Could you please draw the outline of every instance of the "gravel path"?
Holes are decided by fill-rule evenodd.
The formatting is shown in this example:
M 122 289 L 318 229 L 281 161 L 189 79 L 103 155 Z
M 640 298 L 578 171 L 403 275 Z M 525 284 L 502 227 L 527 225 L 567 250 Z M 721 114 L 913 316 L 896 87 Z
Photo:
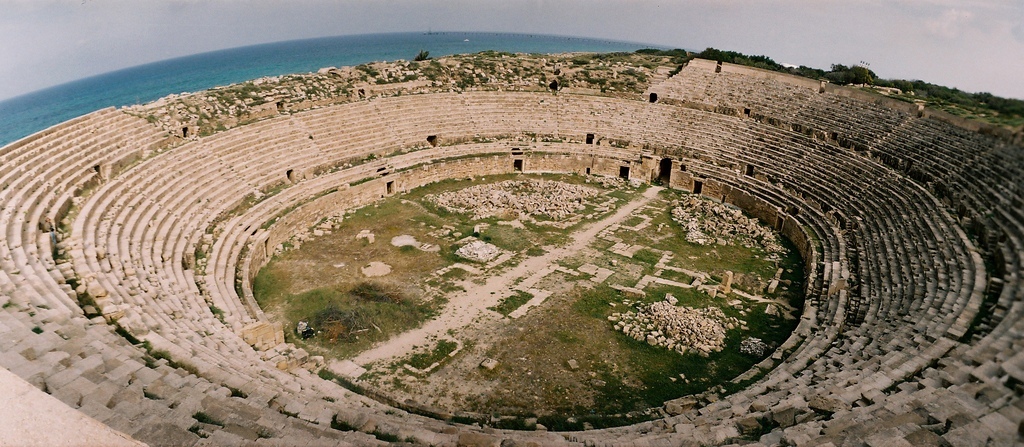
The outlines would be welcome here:
M 571 235 L 572 242 L 565 246 L 553 249 L 543 255 L 529 258 L 498 275 L 487 278 L 483 285 L 465 281 L 461 285 L 466 288 L 466 292 L 456 292 L 449 295 L 449 301 L 438 317 L 425 323 L 420 327 L 401 334 L 360 354 L 351 360 L 362 366 L 379 360 L 388 360 L 408 353 L 416 346 L 422 346 L 433 336 L 442 338 L 451 330 L 458 331 L 471 325 L 484 325 L 502 318 L 500 314 L 486 309 L 494 306 L 514 292 L 513 287 L 522 280 L 551 268 L 558 260 L 576 253 L 590 244 L 601 231 L 614 224 L 621 223 L 635 211 L 653 200 L 662 188 L 652 186 L 646 190 L 640 198 L 623 206 L 614 214 L 584 227 Z

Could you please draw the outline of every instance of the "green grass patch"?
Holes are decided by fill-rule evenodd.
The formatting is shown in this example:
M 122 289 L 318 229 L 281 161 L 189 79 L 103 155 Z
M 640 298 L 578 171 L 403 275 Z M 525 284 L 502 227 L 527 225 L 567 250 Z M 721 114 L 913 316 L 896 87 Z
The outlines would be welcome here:
M 528 249 L 527 248 L 526 255 L 532 257 L 541 256 L 547 253 L 545 250 L 539 247 L 532 247 Z
M 411 366 L 420 369 L 424 369 L 428 368 L 435 363 L 443 361 L 453 352 L 458 348 L 458 344 L 450 340 L 439 340 L 433 349 L 427 352 L 413 354 L 406 362 Z
M 658 263 L 661 258 L 661 254 L 645 248 L 646 249 L 641 249 L 634 253 L 632 257 L 633 260 L 646 264 L 652 267 Z
M 631 216 L 621 223 L 621 226 L 626 227 L 634 227 L 645 221 L 644 219 L 638 216 Z
M 527 292 L 520 291 L 516 291 L 516 293 L 501 300 L 498 305 L 487 308 L 501 314 L 507 316 L 533 298 L 533 295 Z

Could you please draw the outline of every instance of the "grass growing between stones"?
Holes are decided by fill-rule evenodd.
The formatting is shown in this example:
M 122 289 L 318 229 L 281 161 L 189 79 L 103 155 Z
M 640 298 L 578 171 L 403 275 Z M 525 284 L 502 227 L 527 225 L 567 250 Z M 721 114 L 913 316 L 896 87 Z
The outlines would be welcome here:
M 731 381 L 767 357 L 740 353 L 739 344 L 748 337 L 759 338 L 773 348 L 782 344 L 796 326 L 802 301 L 803 262 L 793 247 L 784 241 L 789 251 L 780 262 L 769 261 L 761 249 L 724 245 L 702 246 L 687 242 L 677 223 L 670 221 L 669 206 L 682 194 L 670 191 L 661 195 L 666 210 L 645 210 L 651 223 L 641 230 L 623 229 L 614 234 L 625 243 L 644 246 L 630 258 L 607 252 L 608 241 L 594 241 L 597 251 L 564 260 L 561 265 L 575 269 L 585 262 L 613 269 L 616 273 L 602 285 L 580 282 L 567 294 L 550 298 L 546 303 L 515 323 L 513 334 L 491 348 L 487 355 L 498 360 L 498 369 L 475 373 L 496 383 L 489 395 L 475 401 L 475 412 L 537 416 L 540 423 L 553 430 L 578 430 L 633 423 L 651 416 L 645 410 L 682 396 L 713 392 L 726 394 L 739 389 Z M 692 351 L 684 355 L 637 340 L 614 330 L 608 316 L 664 300 L 668 292 L 678 300 L 678 305 L 696 308 L 715 307 L 745 323 L 726 332 L 725 348 L 704 357 Z M 711 274 L 710 284 L 718 284 L 726 270 L 735 272 L 734 288 L 765 297 L 758 300 L 720 293 L 713 297 L 705 291 L 655 283 L 648 284 L 643 297 L 627 297 L 608 284 L 632 285 L 644 275 L 653 275 L 688 285 L 694 279 L 685 273 L 655 268 L 665 250 L 673 253 L 669 266 Z M 776 299 L 795 308 L 791 319 L 766 314 L 767 301 Z M 775 293 L 765 294 L 765 287 L 781 266 L 783 282 Z M 629 219 L 633 225 L 642 219 Z
M 443 361 L 453 352 L 459 347 L 456 342 L 448 340 L 439 340 L 434 348 L 426 352 L 417 353 L 410 356 L 406 363 L 411 366 L 422 370 L 428 368 L 434 364 Z
M 507 316 L 533 298 L 533 295 L 529 293 L 520 291 L 516 291 L 516 293 L 503 299 L 498 305 L 490 308 L 489 309 L 500 313 L 505 316 Z
M 339 223 L 328 229 L 320 228 L 325 234 L 306 241 L 290 241 L 299 247 L 279 254 L 253 278 L 253 292 L 261 308 L 273 318 L 285 324 L 287 339 L 317 354 L 340 358 L 350 357 L 381 341 L 422 324 L 443 308 L 446 294 L 464 290 L 463 281 L 480 279 L 462 269 L 452 269 L 439 277 L 433 273 L 457 262 L 474 264 L 455 255 L 461 240 L 474 234 L 474 227 L 483 223 L 485 228 L 474 236 L 516 254 L 517 258 L 544 255 L 546 246 L 565 243 L 569 232 L 580 225 L 601 218 L 614 209 L 595 212 L 593 203 L 587 203 L 584 212 L 591 216 L 565 230 L 525 220 L 522 229 L 497 223 L 516 216 L 498 216 L 480 219 L 439 208 L 426 198 L 431 195 L 504 180 L 543 179 L 575 184 L 591 183 L 594 178 L 572 175 L 518 175 L 492 176 L 476 179 L 453 179 L 436 182 L 346 213 Z M 392 247 L 391 238 L 409 234 L 419 242 L 440 246 L 437 252 L 423 251 L 413 246 Z M 366 278 L 360 269 L 371 262 L 384 262 L 393 269 L 385 277 Z M 367 285 L 388 290 L 401 299 L 371 299 L 358 292 Z M 299 321 L 308 321 L 318 333 L 312 338 L 303 340 L 294 332 Z M 518 295 L 498 308 L 506 315 L 530 298 Z M 591 187 L 623 197 L 633 197 L 637 189 L 607 189 L 594 182 Z M 374 234 L 374 243 L 355 236 L 365 229 Z M 595 202 L 606 201 L 606 197 L 597 197 Z

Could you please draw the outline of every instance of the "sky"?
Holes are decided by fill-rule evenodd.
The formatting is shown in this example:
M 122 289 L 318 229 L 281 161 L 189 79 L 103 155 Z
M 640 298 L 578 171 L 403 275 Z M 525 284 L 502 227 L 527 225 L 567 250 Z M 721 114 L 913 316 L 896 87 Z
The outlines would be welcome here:
M 778 62 L 828 69 L 833 62 L 848 65 L 864 62 L 882 78 L 919 79 L 966 90 L 1024 99 L 1024 1 L 1020 0 L 844 0 L 444 0 L 0 0 L 0 100 L 54 85 L 149 62 L 232 47 L 306 38 L 372 33 L 418 31 L 460 31 L 513 32 L 586 37 L 646 43 L 659 46 L 700 50 L 709 47 L 769 56 Z

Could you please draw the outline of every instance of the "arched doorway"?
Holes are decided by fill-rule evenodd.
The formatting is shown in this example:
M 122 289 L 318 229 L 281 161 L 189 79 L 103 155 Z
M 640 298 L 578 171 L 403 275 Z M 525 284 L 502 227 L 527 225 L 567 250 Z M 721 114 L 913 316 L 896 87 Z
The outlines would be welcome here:
M 671 175 L 672 167 L 672 158 L 662 158 L 659 164 L 659 172 L 658 179 L 662 185 L 666 186 L 670 186 Z

